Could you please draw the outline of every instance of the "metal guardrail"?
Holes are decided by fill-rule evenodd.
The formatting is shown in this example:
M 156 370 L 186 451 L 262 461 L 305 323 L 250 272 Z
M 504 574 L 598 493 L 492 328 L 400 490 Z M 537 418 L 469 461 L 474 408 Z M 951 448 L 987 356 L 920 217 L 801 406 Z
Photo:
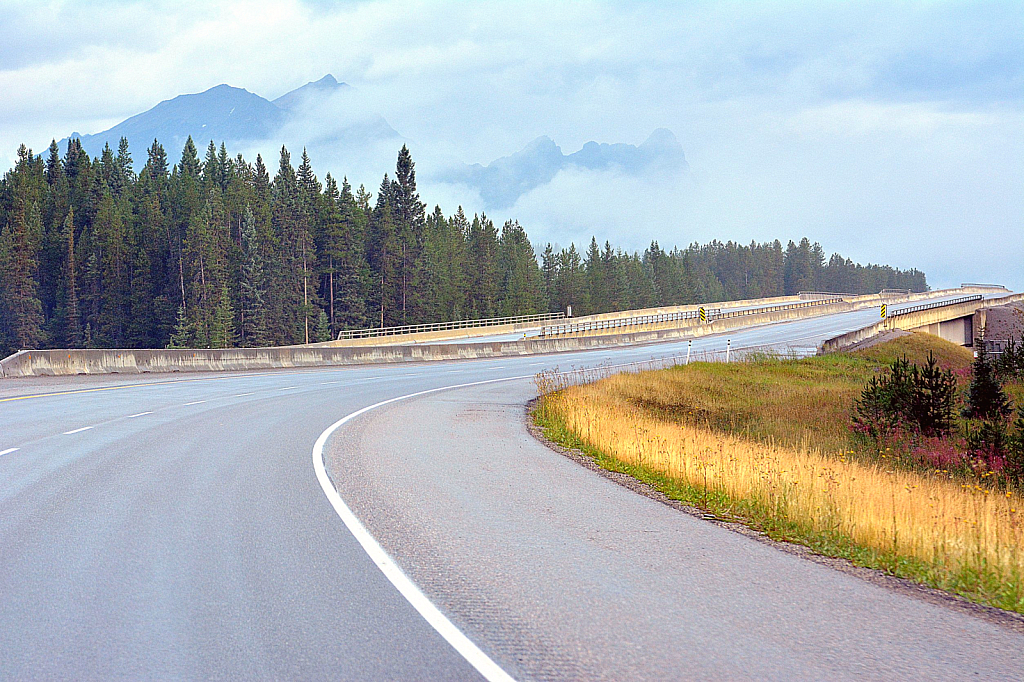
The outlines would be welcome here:
M 852 297 L 858 295 L 847 292 L 833 292 L 811 291 L 802 291 L 797 294 L 801 299 L 814 297 L 815 298 L 837 298 Z
M 542 327 L 539 337 L 543 338 L 555 336 L 566 336 L 596 331 L 634 328 L 677 321 L 700 320 L 700 310 L 682 312 L 647 315 L 615 319 L 561 324 Z M 842 302 L 843 298 L 831 298 L 804 302 L 761 307 L 743 310 L 723 312 L 719 309 L 704 309 L 707 324 L 719 319 L 730 319 L 762 313 L 822 306 Z
M 882 289 L 879 293 L 879 297 L 890 296 L 909 296 L 913 292 L 909 289 L 903 289 L 888 288 Z
M 974 283 L 961 283 L 960 288 L 972 287 L 989 288 L 1006 290 L 1009 291 L 1005 285 L 996 284 Z
M 891 313 L 888 317 L 892 318 L 916 312 L 948 306 L 977 301 L 984 300 L 984 296 L 980 294 L 961 297 L 944 301 L 940 301 L 903 308 Z
M 477 327 L 483 327 L 537 322 L 541 323 L 553 320 L 566 318 L 563 312 L 508 317 L 477 319 L 424 324 L 341 331 L 338 336 L 338 340 L 400 335 L 427 332 L 453 330 Z
M 620 373 L 638 373 L 646 371 L 654 371 L 699 362 L 745 361 L 758 356 L 767 358 L 788 359 L 801 359 L 817 355 L 817 346 L 791 346 L 787 344 L 760 344 L 726 349 L 700 349 L 690 352 L 625 363 L 605 364 L 577 367 L 561 371 L 557 368 L 543 371 L 535 376 L 535 383 L 542 395 L 564 389 L 570 386 L 587 384 Z
M 542 338 L 550 336 L 560 336 L 600 330 L 608 330 L 685 320 L 700 319 L 700 310 L 655 314 L 612 319 L 581 322 L 573 322 L 543 327 L 539 336 Z M 722 313 L 720 309 L 704 309 L 709 319 Z

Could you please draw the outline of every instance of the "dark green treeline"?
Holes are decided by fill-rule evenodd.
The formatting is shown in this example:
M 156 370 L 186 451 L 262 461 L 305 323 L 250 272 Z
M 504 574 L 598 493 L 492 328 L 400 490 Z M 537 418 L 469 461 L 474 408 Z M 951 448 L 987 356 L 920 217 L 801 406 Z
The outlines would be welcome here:
M 781 295 L 807 290 L 865 293 L 888 287 L 926 290 L 925 274 L 882 266 L 861 266 L 834 254 L 827 262 L 820 246 L 803 239 L 799 244 L 715 242 L 666 251 L 654 243 L 640 255 L 592 241 L 586 250 L 545 248 L 539 261 L 524 229 L 515 220 L 498 227 L 484 215 L 444 214 L 439 207 L 428 213 L 417 192 L 414 163 L 406 147 L 401 149 L 393 177 L 385 175 L 375 197 L 329 175 L 318 180 L 304 151 L 296 168 L 284 147 L 273 175 L 259 155 L 253 164 L 211 143 L 202 158 L 190 138 L 175 165 L 157 140 L 146 152 L 146 162 L 137 175 L 126 139 L 94 160 L 72 139 L 62 157 L 56 142 L 40 157 L 21 146 L 16 164 L 0 183 L 0 353 L 20 348 L 71 347 L 211 347 L 281 345 L 327 340 L 343 329 L 561 311 L 571 304 L 575 315 L 651 306 Z

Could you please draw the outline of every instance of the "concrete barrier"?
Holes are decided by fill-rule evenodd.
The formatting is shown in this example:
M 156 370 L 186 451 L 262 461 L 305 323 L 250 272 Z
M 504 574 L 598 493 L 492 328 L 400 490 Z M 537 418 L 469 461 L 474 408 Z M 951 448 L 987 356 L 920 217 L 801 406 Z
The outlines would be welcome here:
M 13 377 L 117 373 L 194 372 L 265 369 L 491 358 L 574 351 L 699 337 L 768 324 L 851 311 L 872 303 L 868 300 L 858 304 L 844 302 L 814 307 L 754 313 L 697 326 L 595 336 L 542 339 L 530 338 L 514 341 L 408 345 L 386 344 L 351 347 L 332 347 L 326 344 L 254 349 L 66 349 L 21 351 L 0 361 L 0 377 Z M 1002 299 L 992 299 L 979 305 L 998 305 Z M 1023 300 L 1021 295 L 1003 298 Z M 825 343 L 834 345 L 839 337 Z M 941 295 L 945 292 L 932 292 L 930 296 Z
M 197 372 L 413 362 L 505 357 L 575 351 L 597 348 L 642 344 L 684 338 L 694 338 L 767 324 L 849 311 L 854 307 L 846 302 L 815 307 L 759 313 L 721 320 L 694 328 L 658 330 L 602 336 L 543 339 L 531 338 L 506 342 L 486 342 L 422 345 L 384 345 L 369 347 L 298 346 L 254 349 L 93 349 L 21 351 L 0 361 L 0 371 L 4 377 L 16 377 L 114 373 Z

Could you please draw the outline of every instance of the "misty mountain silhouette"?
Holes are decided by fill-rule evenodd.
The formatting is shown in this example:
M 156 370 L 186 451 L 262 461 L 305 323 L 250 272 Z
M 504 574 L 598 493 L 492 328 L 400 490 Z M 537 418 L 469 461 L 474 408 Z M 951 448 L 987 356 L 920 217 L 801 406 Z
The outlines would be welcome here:
M 465 184 L 478 190 L 487 209 L 501 209 L 511 207 L 520 196 L 551 181 L 559 171 L 575 167 L 590 170 L 613 170 L 629 175 L 638 175 L 649 172 L 680 173 L 689 169 L 683 150 L 675 135 L 667 129 L 661 128 L 656 130 L 639 146 L 621 143 L 609 144 L 588 142 L 577 152 L 565 155 L 552 139 L 546 136 L 538 137 L 521 150 L 509 156 L 500 158 L 485 166 L 479 164 L 467 165 L 449 172 L 442 179 L 447 182 Z
M 270 101 L 244 89 L 222 84 L 200 93 L 180 95 L 129 118 L 107 130 L 91 135 L 71 134 L 80 138 L 86 151 L 93 156 L 100 155 L 105 144 L 116 150 L 121 137 L 127 137 L 137 169 L 145 163 L 145 151 L 156 138 L 164 146 L 172 163 L 178 159 L 180 151 L 191 134 L 201 156 L 209 142 L 226 142 L 232 154 L 252 145 L 270 142 L 277 148 L 286 138 L 309 148 L 314 157 L 317 150 L 343 150 L 353 156 L 382 144 L 400 146 L 401 137 L 380 114 L 357 114 L 348 120 L 346 100 L 335 96 L 353 89 L 329 74 Z M 640 145 L 587 142 L 579 151 L 566 155 L 550 137 L 538 137 L 517 153 L 495 160 L 486 166 L 457 164 L 454 168 L 437 171 L 436 181 L 465 184 L 478 191 L 487 209 L 510 208 L 520 196 L 551 181 L 562 170 L 574 168 L 599 171 L 610 170 L 633 176 L 649 172 L 678 173 L 688 170 L 684 152 L 672 131 L 658 128 Z M 59 144 L 65 150 L 67 138 Z
M 308 83 L 279 97 L 272 102 L 244 89 L 222 84 L 200 93 L 180 95 L 132 117 L 105 131 L 90 135 L 73 134 L 69 137 L 79 137 L 85 150 L 93 156 L 99 155 L 106 143 L 116 150 L 121 137 L 127 137 L 137 165 L 145 158 L 142 152 L 157 138 L 165 148 L 171 159 L 175 159 L 190 135 L 201 152 L 212 139 L 217 145 L 223 142 L 236 145 L 273 139 L 283 126 L 300 114 L 321 106 L 336 93 L 350 89 L 346 83 L 340 83 L 330 73 L 317 81 Z M 398 134 L 381 116 L 353 125 L 354 130 L 333 131 L 347 144 L 370 135 L 374 139 L 397 138 Z M 66 139 L 60 143 L 62 149 L 66 148 Z

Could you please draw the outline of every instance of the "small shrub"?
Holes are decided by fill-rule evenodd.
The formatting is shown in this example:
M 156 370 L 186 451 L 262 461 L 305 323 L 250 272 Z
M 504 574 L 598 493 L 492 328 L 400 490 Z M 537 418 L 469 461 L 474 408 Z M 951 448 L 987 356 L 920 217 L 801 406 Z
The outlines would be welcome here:
M 952 371 L 939 369 L 933 355 L 929 353 L 927 363 L 922 367 L 910 363 L 905 356 L 891 363 L 887 376 L 872 377 L 855 404 L 854 415 L 855 429 L 878 439 L 888 437 L 905 426 L 925 436 L 939 436 L 949 433 L 953 424 L 957 380 Z
M 1024 402 L 1017 407 L 1017 417 L 1014 423 L 1014 433 L 1007 440 L 1004 474 L 1008 480 L 1018 485 L 1024 484 Z

